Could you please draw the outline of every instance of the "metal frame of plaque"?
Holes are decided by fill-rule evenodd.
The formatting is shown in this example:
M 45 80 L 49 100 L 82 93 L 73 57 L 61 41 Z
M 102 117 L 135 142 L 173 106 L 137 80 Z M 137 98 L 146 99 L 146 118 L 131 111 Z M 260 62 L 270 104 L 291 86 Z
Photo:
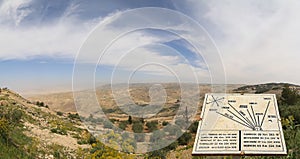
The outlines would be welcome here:
M 274 94 L 221 94 L 214 93 L 210 94 L 206 94 L 204 101 L 198 128 L 194 144 L 192 155 L 286 155 L 287 151 L 281 124 L 276 97 Z

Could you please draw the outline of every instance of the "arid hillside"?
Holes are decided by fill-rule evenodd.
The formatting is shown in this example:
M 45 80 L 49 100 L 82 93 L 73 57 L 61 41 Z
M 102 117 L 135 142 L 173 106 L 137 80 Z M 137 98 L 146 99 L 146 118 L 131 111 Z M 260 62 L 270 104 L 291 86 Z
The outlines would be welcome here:
M 78 119 L 72 119 L 66 114 L 59 114 L 49 109 L 46 105 L 42 104 L 37 105 L 22 97 L 16 93 L 6 88 L 0 89 L 0 141 L 7 141 L 7 146 L 0 144 L 1 149 L 0 158 L 7 158 L 4 156 L 9 155 L 13 158 L 36 158 L 57 158 L 57 156 L 68 156 L 72 158 L 76 158 L 76 152 L 80 149 L 90 148 L 90 144 L 79 144 L 77 141 L 84 140 L 85 136 L 80 135 L 86 132 L 85 128 Z

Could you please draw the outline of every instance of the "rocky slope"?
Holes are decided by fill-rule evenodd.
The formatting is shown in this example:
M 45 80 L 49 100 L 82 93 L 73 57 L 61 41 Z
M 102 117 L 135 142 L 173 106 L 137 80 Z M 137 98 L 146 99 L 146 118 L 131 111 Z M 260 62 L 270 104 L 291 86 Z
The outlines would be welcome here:
M 7 147 L 12 145 L 17 149 L 14 151 L 20 152 L 29 158 L 57 158 L 58 156 L 72 158 L 76 158 L 75 154 L 80 149 L 86 149 L 90 148 L 90 144 L 78 144 L 78 141 L 84 140 L 81 134 L 86 131 L 81 123 L 78 119 L 70 119 L 67 114 L 63 114 L 57 115 L 57 113 L 49 109 L 45 106 L 37 105 L 22 97 L 16 93 L 6 88 L 0 90 L 0 119 L 11 124 L 14 118 L 20 119 L 13 126 L 9 125 L 5 125 L 5 122 L 0 123 L 0 132 L 8 131 L 2 134 L 2 141 L 7 141 Z M 1 152 L 7 154 L 13 152 Z M 21 141 L 26 138 L 26 141 Z M 15 133 L 16 130 L 19 133 Z M 24 159 L 24 156 L 20 157 Z M 11 116 L 10 118 L 6 116 Z M 1 158 L 6 158 L 2 156 Z

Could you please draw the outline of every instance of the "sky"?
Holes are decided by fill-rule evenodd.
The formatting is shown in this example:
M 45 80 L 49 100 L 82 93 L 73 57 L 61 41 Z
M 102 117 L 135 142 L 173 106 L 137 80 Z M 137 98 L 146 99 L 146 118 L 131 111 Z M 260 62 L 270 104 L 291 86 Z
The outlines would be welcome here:
M 299 46 L 300 36 L 300 2 L 296 0 L 283 1 L 279 0 L 262 1 L 256 0 L 243 1 L 223 0 L 187 0 L 183 1 L 175 0 L 155 0 L 147 1 L 133 0 L 127 1 L 121 0 L 6 0 L 0 0 L 0 87 L 7 87 L 23 94 L 63 91 L 72 89 L 73 72 L 74 66 L 83 70 L 77 83 L 82 89 L 90 82 L 83 77 L 95 75 L 95 85 L 112 82 L 119 83 L 130 82 L 134 83 L 141 82 L 193 82 L 195 78 L 201 83 L 252 84 L 270 82 L 285 82 L 300 84 Z M 104 36 L 98 37 L 93 49 L 100 47 L 109 39 L 118 35 L 118 38 L 114 40 L 100 59 L 101 51 L 97 49 L 97 55 L 81 50 L 90 37 L 96 33 L 98 28 Z M 145 26 L 145 22 L 152 25 L 161 26 L 157 23 L 169 24 L 164 28 L 141 28 L 126 32 L 131 26 Z M 155 7 L 163 10 L 159 13 L 153 13 L 143 10 L 144 7 Z M 194 23 L 202 27 L 198 31 L 191 27 Z M 180 16 L 172 16 L 167 13 L 173 11 Z M 142 14 L 133 14 L 137 9 L 141 9 Z

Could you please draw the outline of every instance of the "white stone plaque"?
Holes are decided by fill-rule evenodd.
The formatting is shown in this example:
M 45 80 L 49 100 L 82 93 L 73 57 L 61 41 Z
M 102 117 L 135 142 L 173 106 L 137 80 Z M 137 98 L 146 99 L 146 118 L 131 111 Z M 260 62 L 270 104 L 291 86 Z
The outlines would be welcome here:
M 275 94 L 218 94 L 214 93 L 215 94 L 206 94 L 199 123 L 192 154 L 195 155 L 286 155 L 287 153 L 282 128 Z

